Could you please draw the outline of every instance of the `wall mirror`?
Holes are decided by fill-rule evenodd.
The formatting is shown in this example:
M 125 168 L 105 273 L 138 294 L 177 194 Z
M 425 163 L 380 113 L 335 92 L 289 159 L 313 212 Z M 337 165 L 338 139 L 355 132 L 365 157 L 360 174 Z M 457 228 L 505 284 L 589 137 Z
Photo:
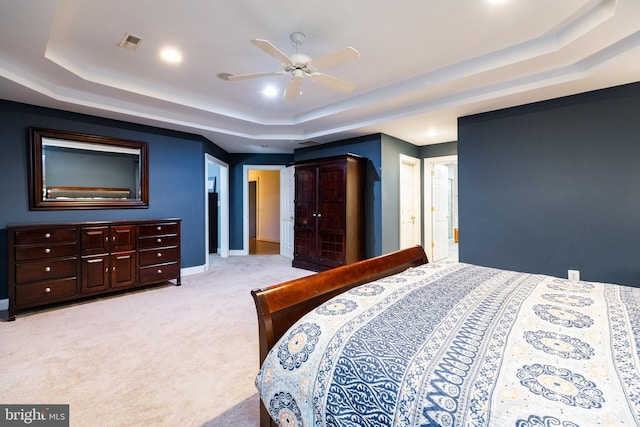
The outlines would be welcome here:
M 53 130 L 31 128 L 30 133 L 30 190 L 29 197 L 31 210 L 98 209 L 129 208 L 148 208 L 148 152 L 147 143 L 141 142 Z

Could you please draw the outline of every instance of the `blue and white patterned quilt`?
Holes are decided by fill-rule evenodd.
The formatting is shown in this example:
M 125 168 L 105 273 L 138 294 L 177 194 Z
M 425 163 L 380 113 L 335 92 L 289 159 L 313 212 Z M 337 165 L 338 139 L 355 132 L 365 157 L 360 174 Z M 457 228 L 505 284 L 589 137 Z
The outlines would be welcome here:
M 282 426 L 515 426 L 519 427 L 640 426 L 640 289 L 601 283 L 577 282 L 541 275 L 526 274 L 459 263 L 455 264 L 428 264 L 353 289 L 330 300 L 298 321 L 270 352 L 256 379 L 256 386 L 272 418 Z

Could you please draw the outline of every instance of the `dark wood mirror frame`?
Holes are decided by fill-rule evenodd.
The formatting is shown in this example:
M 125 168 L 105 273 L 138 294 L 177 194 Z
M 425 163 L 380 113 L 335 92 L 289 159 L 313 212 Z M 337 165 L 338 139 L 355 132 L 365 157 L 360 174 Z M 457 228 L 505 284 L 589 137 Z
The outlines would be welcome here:
M 143 142 L 48 129 L 30 128 L 29 133 L 30 140 L 29 173 L 29 201 L 31 210 L 103 209 L 134 208 L 148 208 L 149 202 L 148 173 L 148 144 Z M 136 194 L 130 197 L 131 189 L 99 184 L 88 187 L 84 186 L 85 182 L 77 183 L 66 183 L 62 186 L 46 188 L 44 182 L 46 172 L 43 162 L 43 139 L 49 139 L 58 141 L 62 144 L 66 143 L 70 145 L 79 143 L 89 148 L 86 155 L 92 152 L 97 154 L 114 152 L 134 150 L 138 154 L 137 189 Z M 73 165 L 65 164 L 65 169 Z M 56 193 L 57 197 L 48 196 Z M 101 151 L 102 146 L 105 150 Z

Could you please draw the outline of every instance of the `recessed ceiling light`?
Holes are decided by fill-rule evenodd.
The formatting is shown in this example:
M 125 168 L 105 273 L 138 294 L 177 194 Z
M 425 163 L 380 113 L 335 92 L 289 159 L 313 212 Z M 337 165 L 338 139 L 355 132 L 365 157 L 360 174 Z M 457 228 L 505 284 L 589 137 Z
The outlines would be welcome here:
M 175 49 L 171 48 L 166 48 L 161 51 L 161 55 L 162 59 L 168 62 L 173 63 L 180 63 L 182 60 L 182 56 L 180 52 Z
M 273 97 L 277 95 L 278 94 L 278 90 L 274 87 L 272 86 L 268 86 L 263 90 L 263 94 L 268 97 Z

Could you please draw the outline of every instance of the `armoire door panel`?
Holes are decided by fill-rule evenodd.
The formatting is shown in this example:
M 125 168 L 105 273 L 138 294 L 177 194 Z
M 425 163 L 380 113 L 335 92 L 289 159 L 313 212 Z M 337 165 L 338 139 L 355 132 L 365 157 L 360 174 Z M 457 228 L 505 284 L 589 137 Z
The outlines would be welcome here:
M 320 233 L 320 239 L 319 262 L 323 265 L 331 267 L 336 267 L 345 263 L 345 238 L 344 233 Z
M 321 212 L 321 215 L 318 226 L 320 230 L 344 230 L 346 225 L 345 207 L 343 203 L 331 203 L 321 202 L 319 211 Z
M 294 247 L 294 256 L 299 259 L 312 262 L 317 258 L 316 251 L 316 240 L 314 231 L 295 230 Z

